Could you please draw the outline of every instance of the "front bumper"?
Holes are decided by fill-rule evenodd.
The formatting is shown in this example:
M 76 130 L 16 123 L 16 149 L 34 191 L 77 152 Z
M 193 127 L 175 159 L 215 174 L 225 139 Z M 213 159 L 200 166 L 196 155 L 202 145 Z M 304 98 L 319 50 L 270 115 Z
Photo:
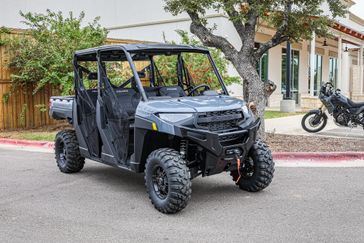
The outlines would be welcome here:
M 218 133 L 205 130 L 186 127 L 184 126 L 178 127 L 178 133 L 180 133 L 181 137 L 189 139 L 201 147 L 206 151 L 205 162 L 201 165 L 202 175 L 210 175 L 219 173 L 227 170 L 236 169 L 236 154 L 231 154 L 231 151 L 238 149 L 240 152 L 239 156 L 242 160 L 245 159 L 250 149 L 256 140 L 256 135 L 261 123 L 260 119 L 257 119 L 253 124 L 246 128 L 231 132 L 223 133 Z M 238 142 L 231 143 L 222 141 L 221 138 L 228 136 L 237 136 L 240 138 Z

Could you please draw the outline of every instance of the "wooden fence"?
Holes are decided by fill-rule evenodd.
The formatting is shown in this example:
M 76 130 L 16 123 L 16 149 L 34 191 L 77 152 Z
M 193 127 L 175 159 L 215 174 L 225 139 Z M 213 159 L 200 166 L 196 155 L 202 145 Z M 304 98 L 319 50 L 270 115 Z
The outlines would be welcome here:
M 8 129 L 27 128 L 33 128 L 42 126 L 55 124 L 56 122 L 48 117 L 48 104 L 50 96 L 59 94 L 56 89 L 52 89 L 52 87 L 48 86 L 34 94 L 31 87 L 25 87 L 14 90 L 12 88 L 11 75 L 12 71 L 8 68 L 9 57 L 7 53 L 6 46 L 1 45 L 1 40 L 6 37 L 19 35 L 25 31 L 23 30 L 11 30 L 11 34 L 1 34 L 0 37 L 0 130 Z M 137 43 L 141 41 L 114 39 L 107 39 L 106 44 L 116 44 Z

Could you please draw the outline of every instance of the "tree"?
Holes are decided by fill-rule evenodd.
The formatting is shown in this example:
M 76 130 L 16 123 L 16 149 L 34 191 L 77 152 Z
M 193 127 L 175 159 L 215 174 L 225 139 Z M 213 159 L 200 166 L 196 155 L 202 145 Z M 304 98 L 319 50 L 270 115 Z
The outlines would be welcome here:
M 182 13 L 187 13 L 191 19 L 190 31 L 198 37 L 204 45 L 217 48 L 223 52 L 227 60 L 230 61 L 244 81 L 244 99 L 248 102 L 254 102 L 256 105 L 256 113 L 262 120 L 266 104 L 269 97 L 274 91 L 276 86 L 270 81 L 263 82 L 260 78 L 258 73 L 256 67 L 262 55 L 270 49 L 286 41 L 296 42 L 312 38 L 312 33 L 315 32 L 320 36 L 327 36 L 333 19 L 339 16 L 343 16 L 347 10 L 342 1 L 330 0 L 260 0 L 256 1 L 248 0 L 165 0 L 166 4 L 165 9 L 175 15 Z M 241 49 L 237 49 L 226 38 L 213 33 L 216 26 L 210 27 L 205 17 L 208 10 L 222 11 L 228 16 L 240 38 Z M 277 30 L 271 39 L 255 48 L 255 34 L 257 29 L 263 23 Z M 321 7 L 324 2 L 328 4 L 331 16 L 325 15 Z M 260 136 L 264 136 L 264 120 L 259 133 Z
M 77 18 L 70 12 L 67 18 L 60 12 L 57 13 L 47 10 L 46 14 L 26 13 L 19 12 L 24 19 L 23 22 L 31 29 L 18 38 L 9 39 L 8 43 L 10 51 L 10 66 L 16 72 L 11 76 L 14 87 L 20 86 L 31 85 L 35 93 L 46 85 L 50 84 L 58 88 L 62 94 L 70 94 L 73 89 L 73 70 L 72 61 L 75 50 L 93 47 L 103 44 L 106 39 L 107 33 L 106 29 L 102 28 L 98 22 L 100 18 L 95 18 L 92 22 L 85 25 L 83 23 L 85 15 L 83 11 Z

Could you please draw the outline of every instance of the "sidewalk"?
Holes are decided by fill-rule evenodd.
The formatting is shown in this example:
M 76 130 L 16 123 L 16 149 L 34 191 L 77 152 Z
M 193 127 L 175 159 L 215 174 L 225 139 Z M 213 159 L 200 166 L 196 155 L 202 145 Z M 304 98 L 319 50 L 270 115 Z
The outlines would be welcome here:
M 329 117 L 327 125 L 321 132 L 312 134 L 305 132 L 301 126 L 301 122 L 303 115 L 292 116 L 279 118 L 269 119 L 265 120 L 265 128 L 266 132 L 272 133 L 293 135 L 322 136 L 328 136 L 345 138 L 364 139 L 364 133 L 363 129 L 359 127 L 351 129 L 350 128 L 342 127 L 337 126 L 333 121 L 332 117 L 330 115 Z

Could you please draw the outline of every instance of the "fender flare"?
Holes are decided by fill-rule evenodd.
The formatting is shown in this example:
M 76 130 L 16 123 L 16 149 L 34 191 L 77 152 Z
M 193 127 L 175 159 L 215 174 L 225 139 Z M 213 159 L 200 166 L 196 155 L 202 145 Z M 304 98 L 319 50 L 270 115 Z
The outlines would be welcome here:
M 324 118 L 324 119 L 328 119 L 328 118 L 325 112 L 321 112 L 323 111 L 320 109 L 315 109 L 311 110 L 307 113 L 319 114 L 317 115 L 321 114 Z

